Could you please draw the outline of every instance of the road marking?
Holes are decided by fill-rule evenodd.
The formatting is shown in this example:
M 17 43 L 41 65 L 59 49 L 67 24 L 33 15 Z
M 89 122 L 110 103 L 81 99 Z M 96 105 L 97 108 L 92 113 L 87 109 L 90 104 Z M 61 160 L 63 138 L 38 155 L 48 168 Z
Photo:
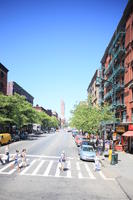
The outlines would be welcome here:
M 44 173 L 43 176 L 50 176 L 48 175 L 53 164 L 53 160 L 51 160 Z
M 30 165 L 25 168 L 20 174 L 21 175 L 25 174 L 29 169 L 30 167 L 31 169 L 31 167 L 36 161 L 37 160 L 33 160 L 30 164 Z
M 35 158 L 33 157 L 40 158 L 50 158 L 53 159 L 51 158 L 55 159 L 59 159 L 61 157 L 59 156 L 54 156 L 40 155 L 35 155 L 27 154 L 26 157 L 31 157 Z M 68 155 L 67 159 L 73 160 L 74 158 L 73 157 L 69 157 Z M 16 154 L 10 154 L 10 156 L 14 156 Z M 0 154 L 0 155 L 4 155 L 2 154 Z
M 0 168 L 0 173 L 3 174 L 9 174 L 9 172 L 2 172 L 4 171 L 8 168 L 11 167 L 11 163 L 8 164 L 4 167 L 1 169 Z M 16 170 L 16 169 L 15 168 L 15 170 Z
M 33 172 L 32 175 L 36 175 L 39 170 L 42 166 L 44 164 L 45 160 L 42 160 L 37 167 Z
M 76 166 L 78 173 L 78 178 L 81 178 L 79 179 L 83 178 L 83 177 L 80 171 L 81 170 L 80 167 L 79 162 L 76 162 Z
M 55 159 L 53 158 L 58 159 L 61 157 L 59 156 L 53 156 L 39 155 L 26 155 L 27 157 L 31 157 L 44 158 L 48 158 Z M 67 159 L 71 159 L 70 160 L 75 158 L 71 157 L 67 157 Z
M 59 177 L 60 175 L 60 161 L 57 166 L 56 173 L 55 172 L 55 177 Z
M 71 171 L 71 164 L 69 160 L 67 163 L 67 178 L 72 178 Z
M 88 165 L 87 164 L 86 162 L 85 164 L 84 164 L 87 171 L 91 179 L 96 179 L 96 178 L 91 171 Z
M 115 178 L 109 178 L 105 177 L 105 175 L 101 172 L 103 171 L 98 171 L 98 172 L 103 179 L 106 180 L 110 180 L 115 181 Z

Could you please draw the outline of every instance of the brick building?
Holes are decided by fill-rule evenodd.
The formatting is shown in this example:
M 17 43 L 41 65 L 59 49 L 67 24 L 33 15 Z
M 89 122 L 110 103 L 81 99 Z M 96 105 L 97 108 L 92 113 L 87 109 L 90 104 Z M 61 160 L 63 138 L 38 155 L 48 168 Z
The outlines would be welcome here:
M 7 80 L 8 70 L 4 65 L 0 63 L 0 92 L 2 92 L 5 96 L 7 93 Z
M 112 105 L 112 109 L 114 109 L 116 113 L 116 117 L 120 119 L 122 123 L 129 122 L 127 123 L 133 122 L 133 0 L 129 0 L 127 5 L 125 9 L 122 17 L 113 35 L 109 44 L 106 49 L 103 57 L 101 61 L 102 66 L 101 69 L 102 73 L 101 73 L 103 78 L 108 81 L 103 81 L 101 82 L 101 86 L 104 92 L 104 95 L 102 95 L 101 100 L 109 103 Z
M 45 112 L 47 115 L 47 110 L 45 109 L 41 106 L 40 107 L 37 103 L 37 105 L 33 107 L 36 111 L 41 112 Z
M 27 101 L 33 105 L 33 103 L 34 97 L 32 96 L 25 90 L 15 82 L 13 81 L 9 82 L 8 81 L 7 88 L 7 95 L 14 95 L 16 93 L 20 95 L 25 96 Z
M 89 85 L 87 90 L 88 94 L 88 97 L 90 95 L 92 99 L 90 100 L 92 100 L 92 104 L 95 105 L 101 104 L 100 103 L 100 93 L 101 87 L 97 87 L 97 80 L 96 80 L 99 75 L 100 71 L 98 70 L 97 69 Z

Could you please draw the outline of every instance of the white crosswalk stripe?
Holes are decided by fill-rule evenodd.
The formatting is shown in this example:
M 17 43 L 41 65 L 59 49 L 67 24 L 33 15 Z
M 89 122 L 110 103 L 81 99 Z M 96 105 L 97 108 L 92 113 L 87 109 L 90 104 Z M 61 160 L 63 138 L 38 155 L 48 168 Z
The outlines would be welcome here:
M 53 164 L 54 161 L 52 159 L 49 163 L 49 164 L 46 169 L 46 170 L 43 175 L 44 176 L 48 176 L 51 168 Z
M 67 160 L 65 164 L 65 168 L 64 171 L 60 171 L 59 167 L 59 163 L 58 160 L 41 159 L 36 158 L 36 159 L 31 158 L 31 159 L 28 166 L 24 168 L 22 168 L 20 173 L 17 174 L 21 175 L 38 176 L 46 177 L 65 178 L 70 178 L 87 179 L 94 180 L 99 178 L 104 180 L 107 181 L 113 181 L 116 179 L 112 178 L 106 177 L 103 172 L 103 171 L 94 172 L 92 163 L 81 162 L 79 161 Z M 15 168 L 11 169 L 11 163 L 8 164 L 0 169 L 0 174 L 7 175 L 11 175 L 17 171 L 17 168 Z
M 20 171 L 20 175 L 26 174 L 26 173 L 36 161 L 36 159 L 32 161 L 29 166 L 25 168 L 21 173 Z
M 71 171 L 71 164 L 69 160 L 67 163 L 67 178 L 72 178 Z
M 33 172 L 32 175 L 36 175 L 37 174 L 39 170 L 42 166 L 44 164 L 45 160 L 42 160 Z
M 89 167 L 85 162 L 85 167 L 91 179 L 96 179 L 90 169 Z

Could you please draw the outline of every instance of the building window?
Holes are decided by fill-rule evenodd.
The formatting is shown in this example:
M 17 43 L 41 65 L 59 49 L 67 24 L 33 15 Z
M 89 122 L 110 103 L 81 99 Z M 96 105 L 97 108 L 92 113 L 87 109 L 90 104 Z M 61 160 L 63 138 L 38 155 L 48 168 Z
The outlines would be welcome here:
M 1 78 L 4 78 L 4 72 L 2 70 L 1 72 L 0 75 L 1 73 Z
M 126 111 L 122 111 L 121 114 L 121 116 L 122 122 L 126 122 Z
M 121 95 L 121 101 L 123 105 L 124 103 L 124 94 Z
M 124 84 L 124 76 L 122 76 L 122 84 Z
M 4 86 L 2 82 L 0 82 L 0 91 L 3 91 Z

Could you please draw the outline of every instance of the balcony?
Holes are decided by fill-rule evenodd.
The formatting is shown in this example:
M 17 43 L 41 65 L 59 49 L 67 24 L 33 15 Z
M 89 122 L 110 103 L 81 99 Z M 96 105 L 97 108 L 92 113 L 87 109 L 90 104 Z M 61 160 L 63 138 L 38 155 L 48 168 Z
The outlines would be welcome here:
M 112 95 L 113 94 L 113 90 L 111 90 L 104 95 L 104 100 L 105 100 L 109 99 Z
M 125 36 L 125 32 L 123 31 L 122 33 L 122 31 L 118 33 L 117 34 L 114 40 L 110 49 L 109 50 L 109 54 L 111 54 L 113 49 L 114 47 L 115 49 L 118 45 L 118 42 L 121 38 Z
M 123 107 L 121 108 L 125 107 L 125 106 L 124 102 L 116 101 L 116 107 L 117 109 Z
M 104 102 L 104 99 L 99 99 L 99 103 L 101 106 Z
M 104 73 L 105 75 L 109 73 L 114 65 L 115 65 L 114 62 L 116 60 L 122 56 L 125 52 L 125 48 L 121 47 L 120 47 L 113 53 L 113 57 L 110 63 L 109 63 L 108 67 L 105 71 Z
M 99 89 L 99 93 L 105 92 L 104 91 L 104 90 L 101 86 Z
M 118 83 L 115 88 L 115 91 L 118 92 L 119 92 L 119 91 L 124 89 L 124 84 Z
M 115 77 L 119 75 L 120 73 L 124 73 L 125 69 L 124 66 L 120 66 L 120 64 L 118 67 L 114 69 L 114 75 Z

